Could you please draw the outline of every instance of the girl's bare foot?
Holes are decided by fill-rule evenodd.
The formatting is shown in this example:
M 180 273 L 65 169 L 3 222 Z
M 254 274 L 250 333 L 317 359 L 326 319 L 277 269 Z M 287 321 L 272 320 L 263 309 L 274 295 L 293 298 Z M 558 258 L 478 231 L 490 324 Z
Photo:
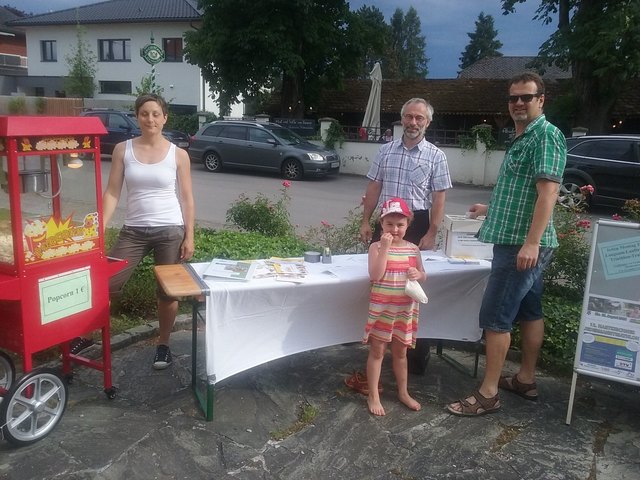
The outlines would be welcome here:
M 421 409 L 421 404 L 414 399 L 408 394 L 399 394 L 398 397 L 400 401 L 410 409 L 416 411 L 422 410 Z
M 369 396 L 367 400 L 369 412 L 372 414 L 379 416 L 383 416 L 385 415 L 385 411 L 379 399 L 375 399 L 370 396 Z

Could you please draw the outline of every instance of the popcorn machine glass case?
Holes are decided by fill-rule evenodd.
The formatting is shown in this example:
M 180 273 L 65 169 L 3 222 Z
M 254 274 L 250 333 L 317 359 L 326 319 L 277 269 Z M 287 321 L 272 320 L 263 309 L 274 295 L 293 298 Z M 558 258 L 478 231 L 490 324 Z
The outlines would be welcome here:
M 105 393 L 111 398 L 116 395 L 111 383 L 111 364 L 109 344 L 109 278 L 123 267 L 125 262 L 107 258 L 104 252 L 104 244 L 101 195 L 102 191 L 99 138 L 106 131 L 99 119 L 90 117 L 0 117 L 0 348 L 21 355 L 24 373 L 32 371 L 32 354 L 59 344 L 62 348 L 62 374 L 70 375 L 72 362 L 99 369 L 104 372 Z M 41 377 L 37 370 L 16 381 L 12 357 L 0 351 L 0 425 L 6 439 L 17 444 L 32 443 L 47 434 L 59 420 L 66 404 L 66 385 L 55 372 L 48 371 Z M 103 348 L 102 362 L 69 353 L 69 341 L 75 337 L 98 329 L 102 330 Z M 44 391 L 50 408 L 29 410 L 29 403 L 39 404 L 33 397 Z

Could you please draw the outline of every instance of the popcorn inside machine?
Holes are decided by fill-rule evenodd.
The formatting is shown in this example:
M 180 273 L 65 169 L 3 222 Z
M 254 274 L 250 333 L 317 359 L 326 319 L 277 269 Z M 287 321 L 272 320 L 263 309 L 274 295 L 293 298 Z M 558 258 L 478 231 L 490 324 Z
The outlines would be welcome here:
M 71 375 L 71 364 L 78 364 L 100 370 L 104 376 L 104 390 L 108 398 L 115 398 L 115 389 L 112 385 L 109 321 L 109 279 L 126 265 L 125 261 L 109 258 L 105 254 L 102 208 L 102 183 L 99 136 L 107 132 L 97 117 L 0 117 L 0 350 L 0 372 L 0 428 L 5 439 L 16 445 L 30 444 L 46 436 L 60 420 L 66 407 L 68 396 L 67 380 Z M 103 358 L 95 360 L 70 353 L 69 342 L 74 337 L 101 329 Z M 60 344 L 62 352 L 62 369 L 33 368 L 32 354 Z M 23 376 L 16 377 L 16 364 L 22 368 Z

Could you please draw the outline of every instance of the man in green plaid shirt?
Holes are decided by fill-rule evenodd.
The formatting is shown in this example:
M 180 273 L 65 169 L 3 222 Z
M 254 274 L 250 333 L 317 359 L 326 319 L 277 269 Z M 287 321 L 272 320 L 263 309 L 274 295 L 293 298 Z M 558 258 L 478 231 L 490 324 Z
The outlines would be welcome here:
M 538 393 L 535 378 L 535 370 L 544 335 L 544 325 L 541 301 L 543 286 L 542 274 L 558 244 L 553 222 L 553 211 L 566 161 L 566 143 L 562 132 L 546 120 L 542 111 L 544 102 L 544 83 L 536 73 L 523 73 L 510 80 L 508 101 L 509 111 L 515 125 L 515 138 L 505 156 L 489 205 L 476 204 L 469 209 L 472 216 L 487 214 L 479 233 L 479 240 L 494 244 L 492 269 L 479 314 L 479 324 L 484 330 L 486 346 L 486 366 L 483 381 L 477 390 L 447 407 L 452 414 L 463 416 L 477 416 L 498 411 L 501 407 L 498 388 L 509 391 L 529 400 L 537 401 Z M 511 341 L 511 328 L 516 321 L 520 323 L 522 338 L 522 361 L 519 371 L 512 376 L 500 376 Z

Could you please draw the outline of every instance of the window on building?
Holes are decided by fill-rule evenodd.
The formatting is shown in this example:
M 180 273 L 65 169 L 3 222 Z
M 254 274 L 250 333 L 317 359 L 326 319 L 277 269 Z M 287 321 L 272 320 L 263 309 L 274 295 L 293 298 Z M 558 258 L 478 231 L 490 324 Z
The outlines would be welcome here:
M 35 87 L 34 90 L 34 95 L 38 97 L 44 97 L 45 95 L 45 91 L 44 87 Z
M 100 93 L 105 94 L 131 94 L 132 90 L 131 81 L 99 81 L 100 89 Z
M 41 40 L 41 57 L 43 62 L 57 62 L 57 57 L 56 40 Z
M 183 43 L 182 38 L 163 38 L 163 48 L 165 55 L 165 62 L 183 62 Z
M 131 62 L 130 43 L 130 39 L 102 39 L 98 41 L 99 45 L 99 60 L 107 62 Z

